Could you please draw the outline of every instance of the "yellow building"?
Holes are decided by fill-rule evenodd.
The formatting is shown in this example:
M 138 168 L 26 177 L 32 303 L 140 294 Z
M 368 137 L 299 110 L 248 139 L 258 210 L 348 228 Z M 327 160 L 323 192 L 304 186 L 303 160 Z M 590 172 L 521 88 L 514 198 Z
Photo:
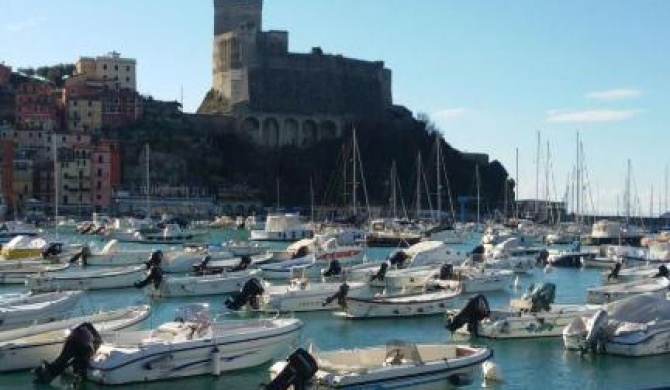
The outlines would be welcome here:
M 68 119 L 68 130 L 76 132 L 89 132 L 100 129 L 102 124 L 102 104 L 99 99 L 91 98 L 71 98 L 68 102 L 67 121 Z
M 76 69 L 77 75 L 86 75 L 100 80 L 110 87 L 117 89 L 129 89 L 133 91 L 137 90 L 136 79 L 136 59 L 122 58 L 118 52 L 111 52 L 104 56 L 99 56 L 95 58 L 87 57 L 81 57 L 76 64 Z

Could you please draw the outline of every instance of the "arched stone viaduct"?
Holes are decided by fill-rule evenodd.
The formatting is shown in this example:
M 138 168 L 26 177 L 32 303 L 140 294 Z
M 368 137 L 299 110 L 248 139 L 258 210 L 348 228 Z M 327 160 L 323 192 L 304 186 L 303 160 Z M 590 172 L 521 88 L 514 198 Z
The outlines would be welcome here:
M 322 140 L 338 138 L 342 136 L 346 122 L 341 117 L 329 116 L 310 116 L 275 114 L 264 114 L 254 113 L 245 115 L 239 115 L 237 131 L 250 137 L 255 143 L 268 147 L 278 147 L 290 145 L 301 147 L 311 145 Z

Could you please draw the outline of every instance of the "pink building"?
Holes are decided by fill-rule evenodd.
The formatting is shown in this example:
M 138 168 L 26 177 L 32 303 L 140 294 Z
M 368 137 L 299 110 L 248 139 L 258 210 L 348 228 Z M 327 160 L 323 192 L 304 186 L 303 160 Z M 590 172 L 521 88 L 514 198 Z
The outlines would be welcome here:
M 36 81 L 32 81 L 21 84 L 16 93 L 16 119 L 18 124 L 23 128 L 39 128 L 45 130 L 52 130 L 60 128 L 60 114 L 54 92 L 48 83 Z
M 91 156 L 91 193 L 93 208 L 98 212 L 106 210 L 111 206 L 111 196 L 113 188 L 120 184 L 120 155 L 117 142 L 109 140 L 102 140 L 94 144 Z

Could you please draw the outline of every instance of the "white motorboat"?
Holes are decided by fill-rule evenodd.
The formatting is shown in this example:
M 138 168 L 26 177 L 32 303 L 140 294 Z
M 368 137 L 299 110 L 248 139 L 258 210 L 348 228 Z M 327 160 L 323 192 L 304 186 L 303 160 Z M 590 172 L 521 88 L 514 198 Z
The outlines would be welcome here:
M 600 220 L 593 223 L 590 235 L 584 236 L 581 239 L 582 244 L 590 246 L 611 245 L 625 245 L 640 246 L 641 241 L 645 234 L 639 227 L 623 225 L 622 222 L 610 220 Z
M 123 266 L 138 265 L 144 263 L 152 252 L 148 250 L 118 250 L 118 239 L 112 239 L 107 242 L 101 250 L 92 250 L 88 246 L 82 247 L 83 252 L 69 260 L 75 261 L 81 258 L 83 264 L 93 266 Z
M 486 298 L 482 295 L 473 296 L 461 311 L 452 314 L 447 321 L 446 327 L 452 332 L 490 338 L 508 339 L 515 338 L 528 338 L 561 336 L 563 328 L 576 317 L 595 313 L 602 306 L 596 305 L 579 305 L 553 304 L 553 288 L 541 284 L 531 288 L 521 299 L 512 300 L 508 309 L 490 310 Z
M 624 283 L 614 284 L 596 287 L 591 287 L 587 288 L 587 303 L 596 304 L 604 304 L 612 302 L 635 295 L 646 294 L 648 293 L 662 297 L 666 296 L 670 283 L 666 277 L 661 277 L 657 278 L 645 279 Z
M 345 246 L 338 244 L 337 238 L 325 238 L 317 234 L 314 238 L 300 240 L 288 246 L 287 251 L 295 253 L 302 247 L 306 248 L 306 253 L 314 254 L 317 263 L 321 265 L 326 265 L 332 260 L 337 260 L 343 265 L 348 265 L 359 262 L 363 259 L 363 247 L 356 245 Z
M 89 315 L 74 317 L 60 321 L 26 327 L 0 332 L 0 372 L 18 371 L 37 367 L 42 360 L 51 360 L 57 357 L 61 351 L 63 342 L 67 335 L 67 330 L 75 327 L 82 323 L 89 322 L 104 336 L 106 332 L 129 328 L 138 325 L 149 316 L 151 308 L 147 305 L 108 311 L 103 311 Z
M 308 279 L 292 279 L 288 285 L 273 285 L 267 282 L 262 284 L 258 281 L 252 281 L 239 292 L 226 302 L 226 306 L 233 310 L 239 310 L 245 307 L 254 310 L 269 312 L 294 312 L 315 311 L 339 309 L 345 304 L 346 296 L 369 296 L 370 292 L 367 284 L 354 282 L 348 283 L 333 283 L 313 282 Z
M 585 352 L 603 353 L 630 356 L 643 356 L 670 353 L 670 302 L 666 298 L 647 294 L 643 294 L 627 298 L 608 305 L 597 313 L 587 316 L 575 318 L 563 331 L 564 346 L 568 349 L 573 349 Z
M 122 235 L 115 236 L 113 237 L 123 242 L 129 242 L 147 244 L 178 244 L 192 242 L 206 242 L 208 231 L 198 231 L 186 229 L 182 229 L 178 224 L 167 224 L 163 229 L 158 232 L 144 232 L 136 231 L 132 236 Z
M 443 314 L 450 305 L 454 298 L 460 295 L 460 291 L 451 291 L 443 290 L 435 292 L 416 293 L 393 295 L 380 295 L 366 298 L 362 297 L 347 297 L 346 302 L 346 307 L 340 315 L 349 318 L 395 317 L 407 317 Z
M 40 292 L 66 290 L 86 290 L 107 289 L 131 287 L 137 281 L 143 278 L 146 271 L 146 265 L 139 266 L 108 268 L 67 272 L 62 273 L 38 276 L 32 276 L 26 279 L 26 284 L 31 291 L 36 292 Z
M 33 295 L 31 294 L 0 302 L 0 330 L 6 330 L 28 325 L 49 322 L 64 318 L 73 308 L 79 301 L 83 293 L 80 291 L 68 291 Z
M 0 255 L 6 260 L 22 259 L 27 258 L 36 258 L 42 256 L 42 253 L 48 248 L 49 244 L 44 238 L 38 236 L 22 235 L 18 235 L 13 237 L 10 241 L 3 245 L 0 251 Z
M 38 260 L 23 260 L 14 261 L 13 260 L 0 262 L 0 284 L 24 284 L 26 278 L 40 274 L 40 275 L 49 274 L 67 269 L 70 265 L 68 263 L 62 264 L 54 264 L 46 261 Z
M 266 252 L 270 247 L 266 244 L 258 242 L 247 241 L 231 240 L 222 244 L 221 247 L 226 250 L 232 253 L 235 257 L 248 256 L 252 256 L 259 255 Z
M 254 269 L 247 269 L 233 272 L 224 271 L 220 273 L 194 276 L 175 276 L 169 275 L 164 277 L 160 282 L 156 289 L 155 285 L 147 290 L 150 296 L 163 298 L 172 297 L 219 295 L 232 293 L 238 291 L 249 279 L 260 276 L 261 271 Z
M 263 230 L 251 230 L 249 239 L 255 241 L 295 241 L 307 238 L 311 238 L 314 234 L 312 229 L 305 225 L 300 220 L 300 216 L 296 214 L 274 214 L 268 216 Z
M 452 344 L 417 344 L 394 341 L 385 345 L 361 348 L 326 351 L 317 351 L 315 347 L 310 347 L 308 352 L 302 349 L 295 351 L 286 361 L 274 363 L 270 369 L 273 388 L 289 388 L 277 384 L 295 384 L 292 388 L 311 389 L 397 389 L 436 390 L 472 384 L 483 363 L 492 357 L 493 353 L 489 348 Z
M 279 279 L 288 281 L 289 280 L 297 277 L 316 278 L 321 277 L 321 268 L 317 265 L 315 257 L 312 253 L 298 258 L 278 262 L 259 265 L 258 268 L 262 270 L 262 275 L 264 279 Z
M 291 345 L 296 342 L 303 324 L 299 319 L 289 318 L 262 319 L 225 321 L 211 323 L 205 315 L 197 315 L 192 318 L 186 317 L 162 325 L 153 330 L 130 332 L 119 332 L 115 338 L 109 338 L 101 345 L 92 359 L 88 372 L 88 380 L 107 385 L 117 385 L 135 382 L 145 382 L 206 374 L 219 375 L 224 372 L 257 366 L 271 360 L 283 352 Z
M 617 271 L 613 270 L 609 271 L 603 271 L 601 274 L 601 279 L 603 283 L 613 284 L 614 283 L 623 283 L 648 279 L 659 276 L 669 276 L 667 265 L 662 265 L 660 266 L 649 266 L 625 268 Z
M 490 269 L 463 266 L 456 267 L 450 272 L 445 272 L 441 269 L 439 273 L 437 273 L 435 278 L 429 280 L 426 286 L 427 288 L 436 287 L 444 289 L 458 289 L 463 293 L 476 293 L 506 290 L 513 282 L 513 278 L 515 273 L 511 270 L 499 269 Z

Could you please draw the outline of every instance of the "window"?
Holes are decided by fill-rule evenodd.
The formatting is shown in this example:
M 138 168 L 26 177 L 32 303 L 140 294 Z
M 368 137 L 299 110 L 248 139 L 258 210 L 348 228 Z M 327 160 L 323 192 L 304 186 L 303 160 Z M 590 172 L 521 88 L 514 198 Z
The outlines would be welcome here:
M 105 63 L 103 66 L 103 70 L 107 70 L 107 66 Z
M 130 78 L 128 77 L 126 77 L 126 82 L 130 82 Z
M 96 197 L 97 200 L 101 200 L 102 198 L 103 197 L 99 194 L 97 194 Z
M 118 71 L 119 70 L 118 65 L 115 65 L 114 68 L 115 71 Z
M 98 157 L 98 163 L 103 163 L 103 156 L 101 155 L 99 156 Z
M 130 72 L 130 66 L 126 66 L 126 71 L 129 72 Z
M 102 177 L 102 170 L 100 167 L 97 171 L 97 175 L 98 177 Z
M 90 99 L 88 102 L 88 107 L 92 107 L 92 102 Z
M 99 180 L 97 183 L 97 189 L 100 190 L 101 190 L 102 184 L 101 180 L 100 182 Z

